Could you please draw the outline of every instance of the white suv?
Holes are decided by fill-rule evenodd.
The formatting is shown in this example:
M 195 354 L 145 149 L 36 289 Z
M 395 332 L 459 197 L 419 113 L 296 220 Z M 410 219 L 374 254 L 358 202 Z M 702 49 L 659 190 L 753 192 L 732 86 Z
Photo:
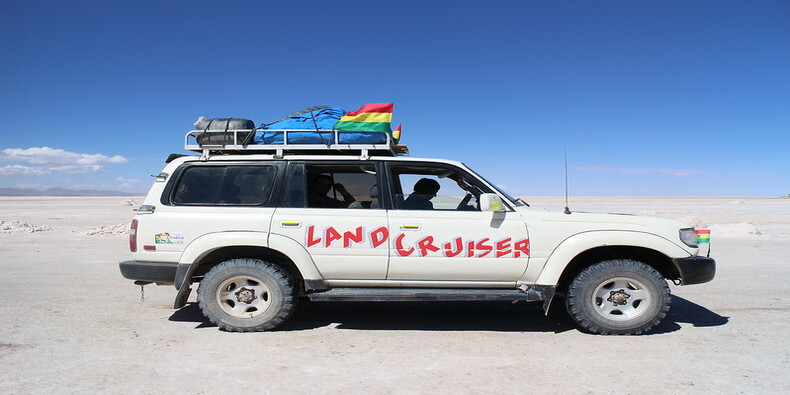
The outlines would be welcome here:
M 670 292 L 666 279 L 685 285 L 711 281 L 715 273 L 715 260 L 699 256 L 695 230 L 673 219 L 632 215 L 552 212 L 532 207 L 513 198 L 459 162 L 398 156 L 393 152 L 347 146 L 298 151 L 280 147 L 270 153 L 233 143 L 213 150 L 200 147 L 203 156 L 171 156 L 133 219 L 130 246 L 134 260 L 119 263 L 123 276 L 138 283 L 174 284 L 178 291 L 174 308 L 184 307 L 193 283 L 200 283 L 196 297 L 208 320 L 229 331 L 259 331 L 275 328 L 292 314 L 301 296 L 316 301 L 456 301 L 505 300 L 542 301 L 546 312 L 555 296 L 564 299 L 570 316 L 586 331 L 603 334 L 639 334 L 659 323 L 669 309 Z

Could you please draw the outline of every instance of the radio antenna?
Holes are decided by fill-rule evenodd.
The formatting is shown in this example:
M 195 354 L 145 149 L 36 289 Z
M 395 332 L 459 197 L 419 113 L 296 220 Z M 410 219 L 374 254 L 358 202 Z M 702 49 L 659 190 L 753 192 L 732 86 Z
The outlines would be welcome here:
M 569 200 L 568 195 L 569 195 L 568 188 L 568 174 L 567 153 L 566 148 L 567 147 L 563 146 L 564 159 L 565 171 L 565 203 L 564 214 L 571 214 L 568 201 Z

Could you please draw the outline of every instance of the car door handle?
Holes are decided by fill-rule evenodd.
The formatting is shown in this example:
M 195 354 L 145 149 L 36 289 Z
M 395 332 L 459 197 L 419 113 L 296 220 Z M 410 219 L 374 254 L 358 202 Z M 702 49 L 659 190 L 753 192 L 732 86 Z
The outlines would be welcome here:
M 281 227 L 299 227 L 301 226 L 301 222 L 299 221 L 282 221 L 281 223 Z
M 400 226 L 400 230 L 414 230 L 412 231 L 420 230 L 421 226 L 422 225 L 416 224 L 403 224 L 401 225 Z

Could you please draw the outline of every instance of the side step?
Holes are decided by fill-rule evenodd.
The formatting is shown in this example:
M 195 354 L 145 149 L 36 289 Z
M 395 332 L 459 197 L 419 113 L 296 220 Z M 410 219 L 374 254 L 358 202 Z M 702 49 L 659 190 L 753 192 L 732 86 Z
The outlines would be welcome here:
M 322 292 L 308 294 L 310 301 L 381 302 L 440 301 L 540 301 L 551 297 L 539 285 L 524 291 L 513 289 L 442 289 L 420 288 L 335 288 Z M 551 289 L 553 295 L 553 287 L 545 287 Z

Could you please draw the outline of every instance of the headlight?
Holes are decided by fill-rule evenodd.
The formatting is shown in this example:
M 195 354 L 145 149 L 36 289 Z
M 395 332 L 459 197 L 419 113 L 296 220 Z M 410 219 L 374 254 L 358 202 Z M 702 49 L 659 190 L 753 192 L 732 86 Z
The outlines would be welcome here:
M 679 233 L 680 239 L 683 243 L 690 247 L 698 247 L 697 236 L 694 228 L 683 228 L 685 229 L 680 229 Z

